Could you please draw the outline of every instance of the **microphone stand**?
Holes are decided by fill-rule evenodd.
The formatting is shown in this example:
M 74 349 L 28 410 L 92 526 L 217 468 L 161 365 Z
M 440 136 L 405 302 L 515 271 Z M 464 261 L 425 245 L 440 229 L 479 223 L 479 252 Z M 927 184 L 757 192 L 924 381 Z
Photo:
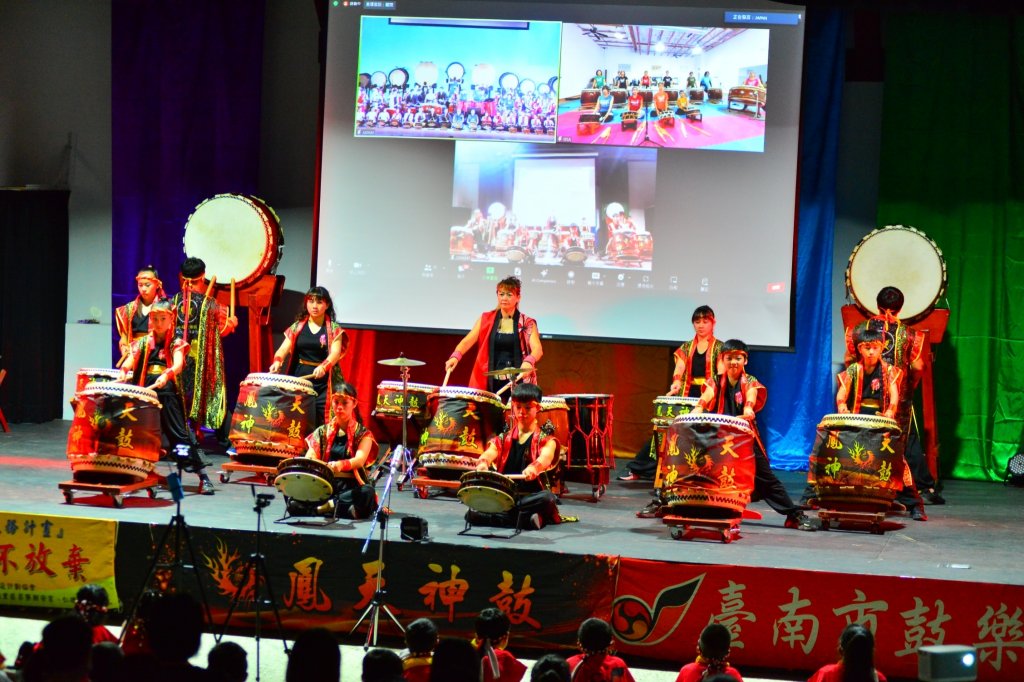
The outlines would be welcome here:
M 386 592 L 384 588 L 384 549 L 387 539 L 387 507 L 398 462 L 405 457 L 404 446 L 398 446 L 392 450 L 389 471 L 384 491 L 374 515 L 370 531 L 360 552 L 365 555 L 378 523 L 380 530 L 377 561 L 378 567 L 374 594 L 370 603 L 353 626 L 351 633 L 355 632 L 365 619 L 369 618 L 367 635 L 364 644 L 364 651 L 377 644 L 380 611 L 384 612 L 404 634 L 404 629 L 384 600 Z M 405 427 L 403 420 L 403 435 Z M 395 452 L 401 448 L 402 452 Z

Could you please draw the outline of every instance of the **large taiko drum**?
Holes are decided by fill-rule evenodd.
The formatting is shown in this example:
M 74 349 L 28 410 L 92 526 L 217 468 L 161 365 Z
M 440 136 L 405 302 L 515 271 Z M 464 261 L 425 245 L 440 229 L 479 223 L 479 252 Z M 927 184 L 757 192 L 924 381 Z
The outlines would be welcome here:
M 637 232 L 637 247 L 640 260 L 645 261 L 650 261 L 653 257 L 653 236 L 648 232 Z
M 216 277 L 219 283 L 226 284 L 233 279 L 240 288 L 259 279 L 264 275 L 274 273 L 282 253 L 284 240 L 277 215 L 266 203 L 255 197 L 237 194 L 219 194 L 200 203 L 189 217 L 185 225 L 184 250 L 187 256 L 200 258 L 206 263 L 206 277 Z
M 90 483 L 125 484 L 144 480 L 153 471 L 155 463 L 159 460 L 161 447 L 160 404 L 156 391 L 135 385 L 112 382 L 98 382 L 87 386 L 76 394 L 72 400 L 74 415 L 68 438 L 67 455 L 75 481 Z
M 502 431 L 504 419 L 504 407 L 497 395 L 486 391 L 465 387 L 450 386 L 441 388 L 428 398 L 428 408 L 434 416 L 421 437 L 418 462 L 424 467 L 432 478 L 457 479 L 465 470 L 475 468 L 476 461 L 486 448 L 488 440 Z
M 232 417 L 229 437 L 237 453 L 232 457 L 243 464 L 275 466 L 283 459 L 302 456 L 307 450 L 305 439 L 316 423 L 315 415 L 317 394 L 310 381 L 292 376 L 266 373 L 251 373 L 240 383 L 237 403 Z
M 671 513 L 696 518 L 724 519 L 740 517 L 750 500 L 755 478 L 754 434 L 747 420 L 726 415 L 703 413 L 681 415 L 674 419 L 666 435 L 665 453 L 662 482 L 662 496 Z
M 870 511 L 887 509 L 898 492 L 902 489 L 903 457 L 898 445 L 901 431 L 895 420 L 875 415 L 837 413 L 824 415 L 817 427 L 817 434 L 810 459 L 808 480 L 814 487 L 819 506 L 827 508 Z
M 403 382 L 399 381 L 386 380 L 380 382 L 377 387 L 377 396 L 373 416 L 385 419 L 396 419 L 401 421 L 403 414 Z M 432 415 L 430 411 L 432 403 L 430 397 L 438 392 L 438 386 L 428 384 L 408 383 L 408 396 L 407 413 L 409 417 L 423 426 L 430 422 Z
M 654 487 L 660 487 L 664 471 L 664 465 L 668 440 L 669 428 L 676 417 L 690 413 L 699 403 L 699 399 L 685 396 L 657 396 L 653 401 L 653 415 L 651 419 L 657 465 Z
M 81 368 L 76 375 L 75 393 L 80 392 L 88 386 L 94 383 L 98 383 L 115 382 L 119 380 L 120 374 L 119 370 L 102 368 Z
M 613 407 L 614 396 L 607 394 L 560 394 L 549 397 L 565 400 L 568 410 L 569 434 L 567 456 L 567 467 L 610 467 L 614 465 L 614 458 L 612 442 Z
M 876 298 L 879 291 L 886 286 L 894 286 L 900 289 L 905 299 L 900 316 L 907 324 L 919 321 L 928 315 L 945 292 L 947 281 L 946 265 L 941 251 L 935 243 L 922 232 L 912 227 L 896 225 L 873 230 L 851 252 L 846 272 L 846 289 L 861 310 L 870 315 L 878 313 Z

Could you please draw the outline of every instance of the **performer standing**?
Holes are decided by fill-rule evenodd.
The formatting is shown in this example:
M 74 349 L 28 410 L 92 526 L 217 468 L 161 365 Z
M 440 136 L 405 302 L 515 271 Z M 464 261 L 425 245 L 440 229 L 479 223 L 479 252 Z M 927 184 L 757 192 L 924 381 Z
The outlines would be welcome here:
M 114 314 L 116 326 L 119 337 L 119 349 L 122 357 L 116 366 L 120 366 L 131 351 L 132 342 L 147 335 L 149 330 L 149 322 L 148 317 L 154 301 L 166 298 L 163 287 L 156 270 L 153 266 L 147 266 L 138 270 L 136 278 L 138 292 L 138 296 L 132 301 L 115 309 Z
M 189 257 L 182 263 L 179 276 L 181 293 L 175 295 L 173 303 L 177 313 L 175 332 L 190 347 L 182 377 L 187 415 L 196 428 L 206 427 L 215 430 L 219 444 L 226 449 L 232 448 L 227 436 L 231 419 L 225 419 L 226 401 L 223 352 L 221 337 L 233 332 L 239 321 L 213 299 L 205 278 L 206 265 L 200 258 Z
M 335 320 L 332 298 L 327 289 L 321 286 L 315 286 L 308 290 L 294 322 L 285 332 L 285 338 L 275 353 L 273 362 L 268 369 L 272 373 L 282 372 L 294 376 L 313 375 L 312 383 L 317 393 L 315 427 L 322 426 L 329 417 L 325 412 L 334 388 L 344 380 L 339 362 L 347 349 L 345 332 Z
M 199 493 L 206 495 L 214 495 L 214 487 L 209 477 L 203 470 L 205 465 L 201 458 L 185 418 L 180 381 L 189 347 L 174 330 L 175 309 L 170 301 L 164 299 L 154 302 L 149 314 L 150 332 L 133 344 L 131 352 L 121 369 L 121 379 L 142 386 L 151 386 L 156 392 L 161 405 L 161 436 L 163 448 L 168 453 L 172 452 L 181 460 L 185 470 L 199 475 L 200 482 Z
M 535 480 L 539 475 L 554 466 L 558 443 L 554 436 L 542 433 L 538 421 L 542 391 L 536 384 L 520 383 L 512 389 L 513 426 L 503 434 L 492 439 L 478 461 L 477 470 L 495 470 L 507 476 L 521 475 L 528 481 Z M 486 513 L 470 510 L 466 513 L 466 520 L 473 525 L 516 527 L 520 515 L 529 518 L 528 528 L 541 529 L 544 525 L 562 522 L 555 495 L 546 490 L 521 497 L 512 509 L 503 513 Z
M 714 383 L 706 383 L 699 404 L 690 414 L 699 414 L 705 411 L 740 417 L 748 421 L 754 434 L 755 475 L 754 492 L 762 497 L 766 503 L 778 513 L 786 515 L 785 527 L 809 531 L 817 530 L 814 524 L 792 500 L 782 484 L 773 472 L 756 423 L 756 412 L 764 407 L 768 389 L 753 376 L 745 372 L 748 355 L 746 343 L 736 339 L 730 339 L 723 344 L 721 354 L 725 373 Z
M 699 398 L 705 383 L 714 382 L 718 376 L 717 364 L 723 343 L 714 337 L 715 317 L 714 311 L 708 305 L 701 305 L 694 310 L 691 318 L 695 333 L 694 340 L 682 342 L 679 348 L 674 352 L 675 364 L 671 384 L 666 395 L 678 395 Z M 619 480 L 632 481 L 644 479 L 653 480 L 657 469 L 656 444 L 653 437 L 626 466 L 627 473 L 619 477 Z
M 536 365 L 542 357 L 543 351 L 536 321 L 520 312 L 518 306 L 521 296 L 521 281 L 515 277 L 506 277 L 496 286 L 498 308 L 482 313 L 470 331 L 458 344 L 445 365 L 446 372 L 452 372 L 467 351 L 477 343 L 477 351 L 469 382 L 469 387 L 497 392 L 505 382 L 498 378 L 487 378 L 484 373 L 497 369 L 510 368 L 519 368 L 530 370 L 521 376 L 521 380 L 528 383 L 536 383 Z
M 371 464 L 376 455 L 378 447 L 373 435 L 356 417 L 357 399 L 355 388 L 349 383 L 341 382 L 335 387 L 331 400 L 332 419 L 305 438 L 308 448 L 306 457 L 326 462 L 336 476 L 334 495 L 315 511 L 322 514 L 335 514 L 340 518 L 367 519 L 375 510 L 377 499 L 373 486 L 368 481 L 367 466 Z M 306 504 L 291 499 L 292 506 Z

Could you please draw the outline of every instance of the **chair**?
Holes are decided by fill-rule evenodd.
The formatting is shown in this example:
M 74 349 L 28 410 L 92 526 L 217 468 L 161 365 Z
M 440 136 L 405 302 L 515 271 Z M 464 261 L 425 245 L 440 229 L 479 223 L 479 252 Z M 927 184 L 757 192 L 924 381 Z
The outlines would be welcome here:
M 2 409 L 0 409 L 0 425 L 5 433 L 10 431 L 10 430 L 7 422 L 3 413 Z M 0 387 L 2 387 L 3 382 L 6 377 L 7 371 L 6 369 L 0 369 Z

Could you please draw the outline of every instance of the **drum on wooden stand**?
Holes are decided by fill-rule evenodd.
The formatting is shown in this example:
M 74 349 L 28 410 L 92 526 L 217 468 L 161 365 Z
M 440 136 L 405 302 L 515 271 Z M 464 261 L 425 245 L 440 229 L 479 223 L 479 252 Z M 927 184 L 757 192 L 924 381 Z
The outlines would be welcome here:
M 832 509 L 856 511 L 883 511 L 889 508 L 897 493 L 902 489 L 903 456 L 898 446 L 901 432 L 895 420 L 875 415 L 835 413 L 825 415 L 819 423 L 809 465 L 808 480 L 814 487 L 819 506 Z
M 159 459 L 161 450 L 160 404 L 156 391 L 135 385 L 112 382 L 95 382 L 78 391 L 72 400 L 74 415 L 68 438 L 67 455 L 75 481 L 85 483 L 125 484 L 145 480 Z
M 926 317 L 945 293 L 947 282 L 946 265 L 939 247 L 922 232 L 912 227 L 896 225 L 872 230 L 851 252 L 846 272 L 846 288 L 858 306 L 868 315 L 879 314 L 875 297 L 884 286 L 896 286 L 904 295 L 904 305 L 899 318 L 909 325 Z
M 240 383 L 238 399 L 232 418 L 229 437 L 237 452 L 231 458 L 245 464 L 275 466 L 283 459 L 302 456 L 307 450 L 305 439 L 314 427 L 317 394 L 310 381 L 292 376 L 266 373 L 251 373 Z
M 609 394 L 557 394 L 549 397 L 565 400 L 568 410 L 568 444 L 563 472 L 563 480 L 587 483 L 592 486 L 592 496 L 596 501 L 603 495 L 610 477 L 609 471 L 615 467 L 612 438 L 614 396 Z
M 432 479 L 455 480 L 466 470 L 475 468 L 477 460 L 486 448 L 488 440 L 502 431 L 504 416 L 504 406 L 496 395 L 490 392 L 466 387 L 449 386 L 441 388 L 428 398 L 428 408 L 433 415 L 420 440 L 418 463 Z
M 654 414 L 651 419 L 657 465 L 654 488 L 660 487 L 664 471 L 663 467 L 666 453 L 669 429 L 675 418 L 681 415 L 688 414 L 699 404 L 699 398 L 695 398 L 683 396 L 670 396 L 666 395 L 657 397 L 652 401 Z
M 665 453 L 662 481 L 662 498 L 673 514 L 694 518 L 721 519 L 740 518 L 751 497 L 755 480 L 754 433 L 746 420 L 726 415 L 702 413 L 677 416 L 672 422 L 666 435 Z
M 401 381 L 385 380 L 378 383 L 375 407 L 372 413 L 379 427 L 383 429 L 389 442 L 401 442 L 403 409 L 403 385 Z M 408 442 L 413 445 L 420 439 L 423 428 L 429 424 L 433 415 L 430 409 L 436 406 L 436 400 L 431 402 L 430 397 L 438 392 L 438 386 L 429 384 L 409 383 L 408 388 L 407 412 L 408 416 L 407 429 Z

